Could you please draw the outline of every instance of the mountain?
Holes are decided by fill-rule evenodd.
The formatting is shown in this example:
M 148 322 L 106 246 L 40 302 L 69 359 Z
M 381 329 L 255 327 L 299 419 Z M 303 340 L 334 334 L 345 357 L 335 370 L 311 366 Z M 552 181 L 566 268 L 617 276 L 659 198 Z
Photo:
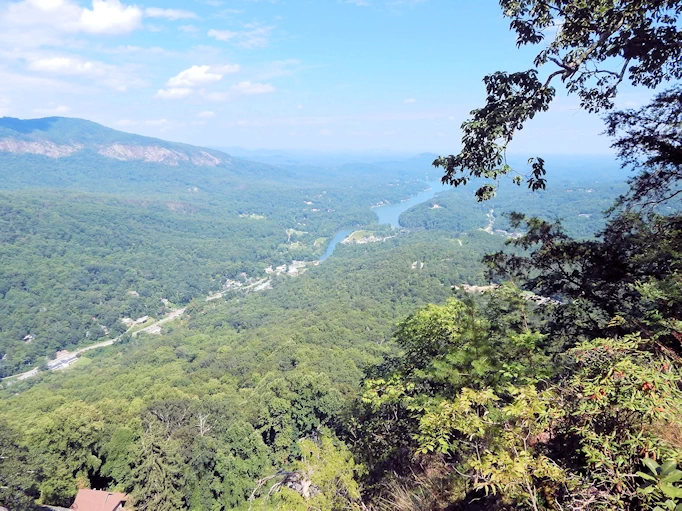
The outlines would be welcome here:
M 293 178 L 289 173 L 269 165 L 235 158 L 220 151 L 122 132 L 83 119 L 56 117 L 26 120 L 5 117 L 0 119 L 0 163 L 3 169 L 3 181 L 0 187 L 7 189 L 32 188 L 63 188 L 99 192 L 166 192 L 177 193 L 197 188 L 219 192 L 226 186 L 231 187 L 250 182 L 254 179 L 267 181 Z
M 35 154 L 57 159 L 67 157 L 82 151 L 92 151 L 102 156 L 122 161 L 142 161 L 172 166 L 177 166 L 182 163 L 214 167 L 223 163 L 230 164 L 232 157 L 221 152 L 117 131 L 87 120 L 56 117 L 24 120 L 5 117 L 0 119 L 0 151 L 16 154 Z

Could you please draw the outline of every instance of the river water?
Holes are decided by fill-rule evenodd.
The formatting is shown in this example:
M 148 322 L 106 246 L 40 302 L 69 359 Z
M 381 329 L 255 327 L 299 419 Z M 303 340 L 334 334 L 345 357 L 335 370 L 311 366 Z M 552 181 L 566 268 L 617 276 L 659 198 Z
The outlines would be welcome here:
M 399 217 L 405 211 L 421 203 L 431 199 L 438 193 L 449 189 L 449 186 L 442 185 L 440 181 L 436 181 L 427 183 L 430 188 L 412 197 L 404 202 L 373 208 L 379 219 L 379 224 L 390 224 L 393 228 L 400 229 Z M 319 260 L 324 261 L 331 255 L 338 244 L 349 235 L 357 229 L 345 228 L 336 232 L 325 252 Z
M 330 256 L 331 256 L 336 246 L 354 231 L 354 229 L 343 229 L 338 231 L 337 231 L 333 238 L 329 244 L 324 254 L 321 256 L 320 261 L 324 261 Z

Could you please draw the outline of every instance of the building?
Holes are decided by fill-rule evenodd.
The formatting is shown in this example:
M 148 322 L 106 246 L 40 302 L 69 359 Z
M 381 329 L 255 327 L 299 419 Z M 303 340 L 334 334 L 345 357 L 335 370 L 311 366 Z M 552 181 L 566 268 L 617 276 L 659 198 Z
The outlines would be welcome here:
M 126 511 L 125 505 L 128 498 L 127 494 L 87 489 L 80 489 L 77 494 L 76 499 L 69 509 L 75 511 Z

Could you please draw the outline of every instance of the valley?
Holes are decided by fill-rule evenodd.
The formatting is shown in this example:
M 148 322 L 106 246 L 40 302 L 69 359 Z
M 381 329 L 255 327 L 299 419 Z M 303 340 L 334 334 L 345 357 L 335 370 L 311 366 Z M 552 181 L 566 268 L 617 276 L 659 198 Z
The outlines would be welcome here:
M 400 227 L 399 218 L 402 213 L 415 206 L 434 197 L 438 190 L 446 190 L 440 183 L 434 182 L 424 191 L 410 198 L 401 200 L 397 205 L 372 206 L 373 212 L 377 214 L 379 225 L 389 224 L 396 234 L 389 234 L 383 237 L 377 237 L 370 231 L 350 231 L 346 229 L 339 230 L 331 240 L 319 261 L 294 261 L 274 268 L 270 266 L 264 269 L 266 278 L 250 277 L 245 273 L 240 274 L 241 280 L 227 280 L 222 286 L 222 290 L 204 297 L 206 302 L 223 299 L 227 294 L 241 293 L 245 295 L 251 292 L 260 292 L 272 289 L 273 280 L 282 276 L 297 276 L 305 272 L 309 266 L 318 264 L 332 255 L 338 243 L 349 244 L 361 244 L 387 241 L 400 235 L 397 231 Z M 122 336 L 128 334 L 134 337 L 142 333 L 160 334 L 162 325 L 179 317 L 186 311 L 182 309 L 169 309 L 164 317 L 141 328 L 135 327 L 141 320 L 134 321 L 127 318 L 118 319 L 129 329 L 117 337 L 98 342 L 72 351 L 60 350 L 47 360 L 44 368 L 51 371 L 65 369 L 77 361 L 80 356 L 92 350 L 109 346 L 121 340 Z M 24 380 L 38 375 L 40 371 L 39 366 L 22 373 L 5 377 L 1 380 L 8 384 L 13 381 Z M 287 228 L 287 242 L 291 242 L 291 237 L 304 235 L 309 233 Z M 240 218 L 261 220 L 266 218 L 258 215 L 246 215 L 240 214 Z M 139 297 L 139 293 L 129 290 L 128 295 Z M 313 205 L 311 201 L 306 201 L 306 205 Z M 33 334 L 26 334 L 34 339 Z M 419 268 L 423 269 L 424 263 Z M 413 264 L 412 269 L 417 268 Z M 402 234 L 408 232 L 403 230 Z
M 35 376 L 41 363 L 50 369 L 66 367 L 87 352 L 113 344 L 136 327 L 124 323 L 120 318 L 150 316 L 167 318 L 134 333 L 161 332 L 161 325 L 198 300 L 213 303 L 268 290 L 283 283 L 283 277 L 300 276 L 337 253 L 342 245 L 362 245 L 380 240 L 390 248 L 422 237 L 449 242 L 454 235 L 460 249 L 477 251 L 479 246 L 500 246 L 510 235 L 493 215 L 502 218 L 518 198 L 497 204 L 488 211 L 461 192 L 422 178 L 428 171 L 429 156 L 400 163 L 392 162 L 357 166 L 365 181 L 358 188 L 353 165 L 345 164 L 343 175 L 317 168 L 289 166 L 284 172 L 244 161 L 245 169 L 263 168 L 262 180 L 239 184 L 240 161 L 213 151 L 215 166 L 229 161 L 228 181 L 216 181 L 202 169 L 194 178 L 189 166 L 175 191 L 145 191 L 144 185 L 133 194 L 127 187 L 116 186 L 113 193 L 99 193 L 102 175 L 83 172 L 77 180 L 55 185 L 50 190 L 34 189 L 30 182 L 19 185 L 10 175 L 0 194 L 0 233 L 4 242 L 4 290 L 0 305 L 6 319 L 0 327 L 0 373 L 7 380 Z M 135 167 L 138 157 L 120 158 L 101 149 L 106 144 L 136 143 L 140 148 L 160 148 L 168 154 L 209 155 L 201 149 L 132 136 L 89 123 L 77 127 L 77 120 L 51 119 L 33 123 L 10 119 L 0 122 L 4 134 L 11 133 L 0 148 L 0 159 L 15 162 L 21 154 L 37 154 L 71 166 L 80 166 L 72 151 L 50 153 L 14 143 L 18 139 L 47 148 L 68 142 L 96 166 L 102 155 Z M 584 226 L 577 234 L 595 233 L 601 221 L 601 211 L 620 188 L 619 180 L 606 180 L 605 186 L 595 185 L 587 203 L 579 202 L 580 213 L 565 224 L 572 230 L 577 222 Z M 581 191 L 580 182 L 569 181 L 542 195 L 524 193 L 543 207 L 561 215 Z M 151 157 L 146 162 L 161 167 L 184 165 L 205 166 L 202 161 L 184 155 L 175 162 Z M 481 266 L 472 264 L 473 276 L 448 285 L 484 284 Z M 497 235 L 490 243 L 471 239 L 474 230 Z M 79 133 L 92 131 L 83 141 L 68 139 L 69 129 Z M 123 183 L 133 167 L 123 167 L 117 182 Z M 49 276 L 55 285 L 42 290 L 38 284 Z M 139 150 L 140 158 L 152 150 Z M 418 220 L 421 214 L 435 220 Z
M 188 499 L 197 510 L 219 501 L 222 509 L 248 509 L 261 477 L 273 477 L 299 460 L 301 440 L 319 434 L 323 439 L 348 438 L 374 422 L 347 423 L 347 413 L 369 413 L 357 399 L 368 377 L 396 365 L 406 351 L 399 338 L 406 318 L 460 302 L 485 309 L 509 291 L 507 285 L 492 281 L 482 260 L 523 234 L 509 216 L 520 201 L 529 212 L 562 219 L 568 233 L 590 241 L 605 224 L 602 212 L 625 187 L 620 177 L 591 183 L 568 175 L 544 192 L 532 192 L 514 187 L 483 205 L 468 193 L 426 180 L 431 157 L 357 165 L 346 163 L 341 174 L 334 166 L 273 168 L 212 153 L 230 167 L 208 167 L 223 173 L 213 175 L 193 159 L 119 158 L 96 151 L 54 155 L 0 151 L 10 168 L 41 166 L 32 157 L 51 158 L 65 167 L 53 168 L 50 187 L 37 188 L 23 176 L 10 176 L 0 191 L 1 280 L 0 321 L 0 422 L 15 430 L 27 424 L 29 444 L 50 463 L 73 462 L 71 477 L 47 466 L 40 487 L 42 502 L 65 506 L 73 499 L 76 478 L 86 484 L 137 492 L 146 489 L 135 481 L 149 442 L 156 442 L 158 451 L 190 465 L 184 484 L 194 489 Z M 562 304 L 551 295 L 512 291 L 526 322 L 534 320 L 535 308 Z M 116 187 L 103 192 L 100 171 L 103 156 L 117 162 Z M 181 170 L 153 189 L 145 174 L 148 164 L 152 177 L 162 167 Z M 59 439 L 76 431 L 72 447 L 60 452 Z M 63 168 L 77 168 L 76 179 L 60 180 Z M 115 145 L 117 133 L 104 130 L 106 140 Z M 200 154 L 202 150 L 183 147 L 184 154 Z M 85 461 L 76 462 L 71 453 L 82 452 Z M 331 453 L 347 452 L 340 443 Z
M 104 194 L 100 174 L 86 171 L 100 165 L 102 153 L 90 153 L 81 167 L 84 152 L 59 156 L 58 162 L 82 169 L 76 180 L 60 181 L 55 168 L 49 190 L 10 176 L 0 193 L 0 234 L 2 241 L 0 350 L 1 356 L 0 418 L 14 428 L 28 423 L 30 439 L 46 435 L 45 421 L 84 421 L 104 434 L 97 433 L 99 469 L 85 467 L 93 484 L 129 488 L 141 436 L 140 421 L 152 425 L 147 410 L 182 410 L 182 428 L 189 433 L 199 418 L 223 438 L 221 447 L 202 447 L 198 436 L 188 443 L 206 455 L 241 459 L 241 467 L 217 471 L 212 484 L 228 485 L 219 498 L 227 508 L 245 509 L 256 478 L 288 463 L 302 436 L 339 427 L 332 419 L 353 403 L 365 376 L 402 353 L 395 341 L 395 324 L 428 304 L 446 304 L 453 294 L 484 289 L 495 293 L 480 259 L 501 248 L 509 238 L 504 218 L 514 201 L 480 205 L 471 196 L 424 180 L 431 157 L 401 162 L 378 162 L 371 166 L 346 164 L 341 175 L 332 169 L 288 167 L 284 173 L 261 164 L 262 178 L 242 179 L 235 159 L 224 181 L 188 160 L 178 160 L 183 170 L 155 190 L 146 187 L 142 164 L 175 168 L 167 161 L 118 160 L 117 186 Z M 589 205 L 571 191 L 579 187 L 573 180 L 541 194 L 520 193 L 528 203 L 569 216 L 569 230 L 591 236 L 602 223 L 599 207 L 611 200 L 621 184 L 616 180 L 593 186 Z M 71 487 L 49 489 L 64 477 L 49 471 L 43 491 L 45 502 L 67 504 L 73 496 Z M 162 449 L 188 457 L 174 440 Z M 19 152 L 0 155 L 18 165 Z M 245 442 L 250 443 L 249 454 L 238 454 Z M 78 433 L 80 445 L 89 434 Z

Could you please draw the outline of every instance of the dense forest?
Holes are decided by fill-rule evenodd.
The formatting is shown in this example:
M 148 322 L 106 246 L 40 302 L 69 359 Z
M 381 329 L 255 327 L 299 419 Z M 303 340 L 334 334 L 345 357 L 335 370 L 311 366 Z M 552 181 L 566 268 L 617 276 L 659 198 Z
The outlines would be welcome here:
M 400 230 L 379 224 L 370 205 L 400 201 L 424 189 L 424 161 L 310 169 L 287 167 L 279 180 L 261 163 L 267 178 L 221 181 L 212 172 L 195 193 L 179 182 L 126 193 L 124 176 L 109 194 L 99 188 L 87 164 L 77 162 L 77 181 L 56 180 L 43 190 L 17 176 L 0 195 L 2 249 L 0 346 L 5 374 L 16 373 L 58 350 L 120 335 L 119 342 L 83 354 L 70 368 L 0 383 L 0 505 L 12 510 L 70 505 L 79 488 L 125 491 L 136 510 L 434 510 L 682 510 L 682 219 L 679 211 L 682 92 L 680 2 L 499 1 L 519 45 L 543 45 L 530 71 L 487 75 L 485 104 L 464 123 L 461 151 L 432 162 L 454 188 L 402 213 Z M 629 180 L 580 164 L 580 172 L 555 180 L 550 160 L 538 155 L 525 168 L 505 158 L 517 131 L 552 104 L 559 79 L 589 112 L 605 112 L 606 129 Z M 160 315 L 181 305 L 185 311 L 154 334 L 126 332 L 122 316 Z M 650 103 L 632 111 L 613 109 L 622 81 L 657 89 Z M 342 228 L 377 234 L 372 243 L 341 243 L 327 260 L 318 262 L 333 235 Z M 263 278 L 265 287 L 224 286 L 229 281 L 249 282 Z M 538 68 L 545 64 L 551 71 L 540 81 Z M 294 260 L 308 263 L 290 273 Z
M 319 258 L 335 231 L 343 227 L 367 225 L 377 220 L 367 205 L 381 201 L 397 202 L 426 186 L 414 178 L 394 187 L 381 173 L 371 179 L 372 186 L 358 191 L 346 180 L 335 181 L 327 191 L 321 185 L 295 188 L 282 183 L 276 186 L 261 182 L 235 191 L 231 186 L 204 192 L 184 191 L 184 195 L 150 194 L 106 194 L 69 190 L 25 190 L 0 192 L 0 231 L 3 266 L 0 272 L 0 309 L 4 318 L 0 328 L 0 377 L 23 371 L 59 350 L 116 336 L 126 330 L 120 319 L 162 315 L 174 305 L 179 306 L 221 290 L 227 280 L 262 276 L 266 267 Z M 87 190 L 96 179 L 90 176 L 80 185 Z

